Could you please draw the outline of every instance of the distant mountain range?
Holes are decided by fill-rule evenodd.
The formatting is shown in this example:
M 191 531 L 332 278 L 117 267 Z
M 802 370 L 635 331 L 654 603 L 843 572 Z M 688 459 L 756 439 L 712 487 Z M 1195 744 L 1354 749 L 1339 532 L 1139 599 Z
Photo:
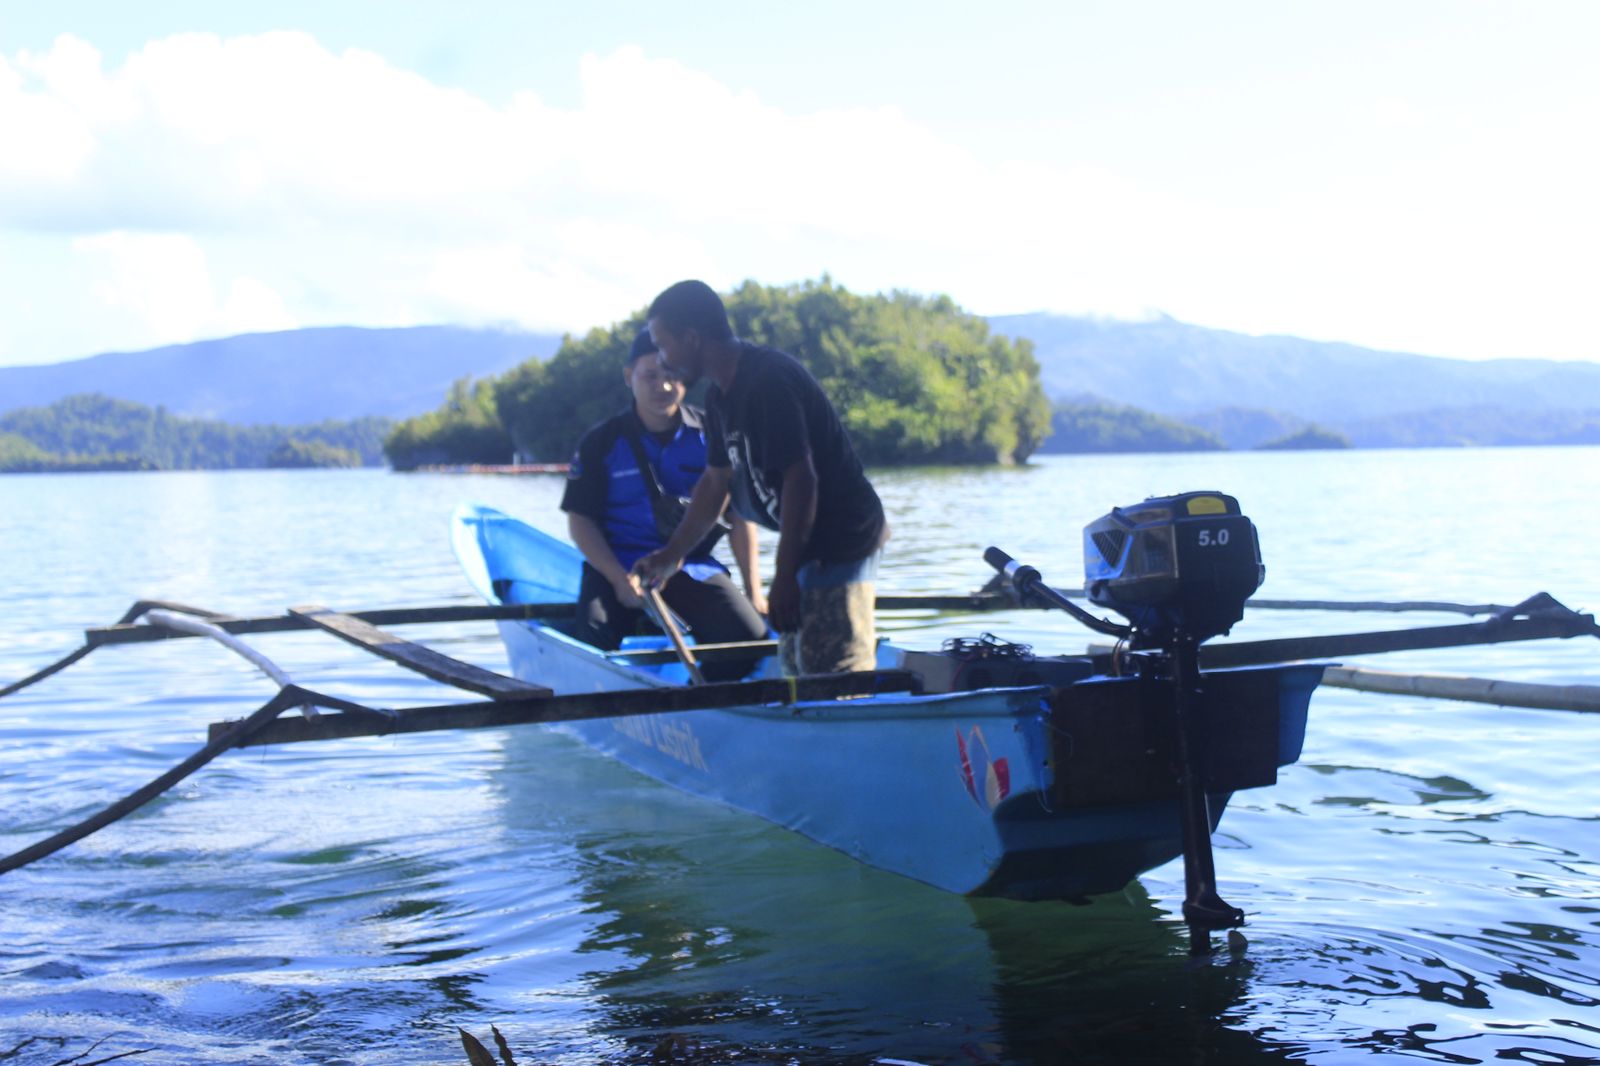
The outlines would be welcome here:
M 497 374 L 532 357 L 547 358 L 559 347 L 559 335 L 430 326 L 386 329 L 334 327 L 245 335 L 128 353 L 110 353 L 72 361 L 38 366 L 0 367 L 0 414 L 22 407 L 44 406 L 72 394 L 93 393 L 165 408 L 173 414 L 245 424 L 300 424 L 374 416 L 405 418 L 440 406 L 453 379 Z
M 1186 324 L 1167 317 L 1134 322 L 1043 314 L 991 317 L 993 331 L 1033 341 L 1046 392 L 1053 400 L 1088 395 L 1183 419 L 1224 408 L 1279 412 L 1337 428 L 1394 415 L 1464 408 L 1600 410 L 1600 364 L 1526 359 L 1467 361 L 1392 352 L 1278 336 L 1252 336 Z
M 1315 424 L 1342 433 L 1358 446 L 1600 442 L 1600 364 L 1529 360 L 1466 361 L 1382 351 L 1288 337 L 1259 337 L 1194 326 L 1166 318 L 1133 322 L 1047 314 L 999 316 L 988 320 L 997 333 L 1033 341 L 1045 390 L 1051 400 L 1132 406 L 1202 429 L 1233 447 L 1253 447 Z M 88 391 L 165 408 L 174 414 L 248 424 L 295 424 L 366 416 L 407 417 L 439 407 L 452 380 L 498 374 L 529 358 L 547 358 L 560 346 L 559 335 L 435 326 L 398 329 L 322 328 L 243 336 L 41 366 L 0 367 L 0 414 Z

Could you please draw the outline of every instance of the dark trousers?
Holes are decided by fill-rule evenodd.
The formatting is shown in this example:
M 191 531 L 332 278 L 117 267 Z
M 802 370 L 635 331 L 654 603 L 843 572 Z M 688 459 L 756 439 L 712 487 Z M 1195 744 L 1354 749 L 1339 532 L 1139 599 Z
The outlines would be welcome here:
M 718 573 L 699 581 L 679 570 L 661 587 L 662 597 L 667 606 L 687 624 L 698 644 L 742 642 L 767 639 L 767 624 L 726 574 Z M 596 569 L 584 564 L 573 637 L 602 650 L 618 649 L 623 637 L 634 634 L 646 614 L 640 609 L 622 607 L 611 585 Z M 756 659 L 728 659 L 701 664 L 701 670 L 708 681 L 735 680 L 745 676 L 755 665 Z

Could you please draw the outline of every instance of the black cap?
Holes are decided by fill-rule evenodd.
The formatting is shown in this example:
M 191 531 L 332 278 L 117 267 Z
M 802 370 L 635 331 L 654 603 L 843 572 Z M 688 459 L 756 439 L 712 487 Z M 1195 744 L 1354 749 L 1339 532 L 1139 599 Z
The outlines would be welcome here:
M 649 332 L 648 327 L 639 331 L 633 342 L 626 360 L 626 365 L 631 366 L 641 357 L 655 353 L 658 349 Z

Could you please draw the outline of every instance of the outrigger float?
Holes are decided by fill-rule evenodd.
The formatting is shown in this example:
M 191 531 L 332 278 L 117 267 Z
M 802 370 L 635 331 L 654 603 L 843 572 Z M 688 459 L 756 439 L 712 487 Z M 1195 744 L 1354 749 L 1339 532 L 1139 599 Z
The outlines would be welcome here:
M 927 652 L 881 643 L 876 671 L 797 678 L 778 676 L 772 642 L 695 646 L 661 613 L 662 637 L 632 638 L 617 652 L 601 652 L 567 635 L 582 564 L 576 549 L 494 509 L 464 505 L 452 520 L 452 543 L 469 581 L 490 604 L 343 613 L 309 606 L 268 618 L 238 618 L 164 602 L 142 601 L 111 627 L 89 630 L 82 648 L 0 692 L 1 697 L 37 682 L 102 646 L 186 636 L 210 636 L 250 658 L 281 688 L 247 719 L 212 724 L 208 743 L 179 766 L 90 818 L 0 861 L 0 874 L 38 860 L 124 816 L 230 748 L 447 729 L 551 723 L 643 774 L 762 817 L 867 863 L 953 892 L 1034 900 L 1079 899 L 1119 890 L 1137 875 L 1182 855 L 1186 889 L 1183 911 L 1195 955 L 1211 951 L 1211 934 L 1241 926 L 1246 916 L 1218 894 L 1210 839 L 1233 792 L 1268 786 L 1301 755 L 1311 695 L 1319 683 L 1528 707 L 1600 712 L 1600 688 L 1392 674 L 1307 661 L 1378 652 L 1600 634 L 1594 620 L 1541 593 L 1519 605 L 1391 604 L 1251 600 L 1264 575 L 1255 527 L 1231 496 L 1196 491 L 1113 510 L 1085 528 L 1085 597 L 1126 621 L 1095 616 L 996 547 L 984 555 L 1001 576 L 1000 590 L 951 597 L 879 597 L 878 608 L 966 611 L 1041 607 L 1066 611 L 1116 646 L 1079 655 L 1039 656 L 986 635 Z M 485 700 L 388 711 L 300 687 L 238 637 L 313 627 Z M 1456 611 L 1490 617 L 1464 625 L 1202 646 L 1238 623 L 1247 604 L 1258 608 Z M 496 620 L 513 676 L 487 671 L 390 634 L 382 625 Z M 700 660 L 736 657 L 754 664 L 748 680 L 696 685 Z

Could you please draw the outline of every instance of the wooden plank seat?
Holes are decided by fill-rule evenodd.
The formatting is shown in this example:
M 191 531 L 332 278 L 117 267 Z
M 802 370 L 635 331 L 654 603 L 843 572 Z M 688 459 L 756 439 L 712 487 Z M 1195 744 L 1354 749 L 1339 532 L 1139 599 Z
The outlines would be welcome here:
M 290 614 L 374 654 L 384 657 L 420 674 L 454 687 L 482 694 L 496 700 L 522 699 L 552 695 L 549 688 L 496 673 L 448 656 L 390 633 L 358 618 L 317 605 L 289 608 Z

